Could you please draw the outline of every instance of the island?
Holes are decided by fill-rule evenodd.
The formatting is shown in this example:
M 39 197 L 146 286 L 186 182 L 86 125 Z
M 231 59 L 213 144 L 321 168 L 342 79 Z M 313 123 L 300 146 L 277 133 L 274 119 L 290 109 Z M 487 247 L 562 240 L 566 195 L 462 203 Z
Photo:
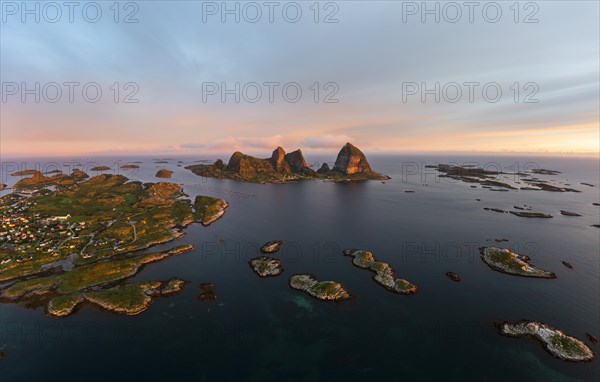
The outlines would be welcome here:
M 573 269 L 573 265 L 570 263 L 566 261 L 562 261 L 562 264 L 566 267 L 570 269 Z
M 165 169 L 161 169 L 156 172 L 155 177 L 160 178 L 171 178 L 171 177 L 174 172 L 170 170 Z
M 152 296 L 165 296 L 178 292 L 183 285 L 181 280 L 140 282 L 133 284 L 123 284 L 126 279 L 135 275 L 147 264 L 193 250 L 193 245 L 182 245 L 159 252 L 144 252 L 155 245 L 169 242 L 183 235 L 183 229 L 195 221 L 203 223 L 206 212 L 214 207 L 208 204 L 202 204 L 203 211 L 198 211 L 189 199 L 184 199 L 181 186 L 171 183 L 145 183 L 130 181 L 122 175 L 104 174 L 90 178 L 79 170 L 70 175 L 59 175 L 62 181 L 54 183 L 54 189 L 46 188 L 47 180 L 38 183 L 26 177 L 20 187 L 30 189 L 29 196 L 13 193 L 0 197 L 2 223 L 0 257 L 0 283 L 0 302 L 24 302 L 33 306 L 45 306 L 49 315 L 60 317 L 70 314 L 83 302 L 89 302 L 119 313 L 136 314 L 148 308 Z M 40 176 L 40 172 L 32 172 L 32 179 Z M 130 301 L 133 305 L 124 305 L 123 301 Z M 211 215 L 212 221 L 219 218 Z
M 507 322 L 503 322 L 496 325 L 501 335 L 512 337 L 523 337 L 527 336 L 535 339 L 543 345 L 544 349 L 555 357 L 565 361 L 580 362 L 587 362 L 594 359 L 595 355 L 591 349 L 582 341 L 576 338 L 566 335 L 562 331 L 542 322 L 524 320 L 514 324 Z
M 286 154 L 283 148 L 277 147 L 273 152 L 270 158 L 263 159 L 244 154 L 238 151 L 232 154 L 227 164 L 220 159 L 209 165 L 203 164 L 198 164 L 185 167 L 198 175 L 202 176 L 256 183 L 285 183 L 291 181 L 310 179 L 319 179 L 339 181 L 380 180 L 390 179 L 389 177 L 372 170 L 365 155 L 356 147 L 350 143 L 346 143 L 340 151 L 332 169 L 325 163 L 316 171 L 309 166 L 305 160 L 300 149 Z
M 112 169 L 108 166 L 102 165 L 100 166 L 96 166 L 91 168 L 90 171 L 94 171 L 99 172 L 111 170 Z
M 540 212 L 520 211 L 508 211 L 512 214 L 519 217 L 532 218 L 553 218 L 553 216 L 552 215 Z
M 461 280 L 461 279 L 460 275 L 454 272 L 446 272 L 446 276 L 447 276 L 452 280 L 456 282 L 460 282 Z
M 216 299 L 216 295 L 213 283 L 207 282 L 208 283 L 204 283 L 200 284 L 200 294 L 199 299 L 202 301 L 211 301 Z
M 289 282 L 290 287 L 294 289 L 303 291 L 315 298 L 325 301 L 344 301 L 353 298 L 353 294 L 346 289 L 341 283 L 333 281 L 318 281 L 313 275 L 303 274 L 297 274 L 290 277 Z
M 260 256 L 249 260 L 249 264 L 255 273 L 261 277 L 273 277 L 277 276 L 282 273 L 281 261 L 277 259 L 272 258 L 265 256 Z
M 561 215 L 575 217 L 583 216 L 582 215 L 574 212 L 564 210 L 560 210 Z
M 549 184 L 548 181 L 533 177 L 527 177 L 531 174 L 520 172 L 506 172 L 465 165 L 464 166 L 448 164 L 438 164 L 436 165 L 427 165 L 424 167 L 434 169 L 441 173 L 440 178 L 448 178 L 468 183 L 474 183 L 479 184 L 491 191 L 530 190 L 536 191 L 567 192 L 581 192 L 581 191 L 567 187 Z M 498 180 L 501 175 L 507 175 L 513 177 L 519 177 L 519 180 L 524 182 L 529 185 L 522 187 L 517 187 L 517 182 L 513 185 Z M 549 170 L 535 169 L 530 173 L 542 175 L 554 175 L 560 173 Z M 491 187 L 499 187 L 495 189 Z
M 194 204 L 196 218 L 202 225 L 207 226 L 213 223 L 219 219 L 224 215 L 226 209 L 229 205 L 227 201 L 223 199 L 206 196 L 196 196 Z
M 343 255 L 353 257 L 352 263 L 359 268 L 371 270 L 375 273 L 373 280 L 389 291 L 400 294 L 412 294 L 417 292 L 417 286 L 404 279 L 396 278 L 394 270 L 388 263 L 377 261 L 371 252 L 358 249 L 348 249 L 343 251 Z
M 552 272 L 545 271 L 528 264 L 530 257 L 512 252 L 508 249 L 493 247 L 481 247 L 480 249 L 482 261 L 488 265 L 492 269 L 505 274 L 528 277 L 552 279 L 556 278 L 556 275 Z
M 119 167 L 122 169 L 137 169 L 141 166 L 134 164 L 126 164 Z
M 260 248 L 260 252 L 264 254 L 269 254 L 277 252 L 280 248 L 283 243 L 283 241 L 279 240 L 273 240 L 275 241 L 270 241 L 266 243 Z
M 561 172 L 556 170 L 552 170 L 540 168 L 535 168 L 530 171 L 535 174 L 550 175 L 556 175 L 561 174 Z

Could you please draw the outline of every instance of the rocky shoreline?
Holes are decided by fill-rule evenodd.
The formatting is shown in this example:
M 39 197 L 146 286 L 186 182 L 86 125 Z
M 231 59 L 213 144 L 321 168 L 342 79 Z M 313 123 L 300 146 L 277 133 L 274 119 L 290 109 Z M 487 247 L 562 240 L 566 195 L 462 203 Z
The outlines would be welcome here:
M 565 361 L 578 362 L 588 362 L 594 359 L 595 355 L 591 349 L 582 341 L 576 338 L 567 335 L 562 331 L 547 324 L 536 321 L 523 320 L 514 324 L 507 322 L 503 322 L 496 325 L 500 334 L 509 337 L 521 337 L 528 336 L 532 337 L 541 343 L 546 351 L 547 351 L 555 357 Z
M 176 279 L 172 279 L 164 282 L 158 281 L 144 282 L 122 285 L 106 289 L 81 293 L 77 292 L 67 295 L 61 295 L 52 299 L 48 304 L 46 311 L 49 316 L 58 317 L 65 317 L 74 313 L 78 307 L 86 301 L 108 311 L 121 314 L 132 315 L 136 315 L 148 309 L 152 302 L 154 297 L 167 296 L 171 296 L 180 292 L 186 283 L 184 280 Z

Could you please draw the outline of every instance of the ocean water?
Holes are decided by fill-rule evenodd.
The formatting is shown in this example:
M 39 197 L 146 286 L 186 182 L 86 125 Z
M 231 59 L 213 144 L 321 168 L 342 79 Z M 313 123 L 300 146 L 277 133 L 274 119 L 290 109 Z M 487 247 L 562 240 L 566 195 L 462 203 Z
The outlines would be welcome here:
M 194 243 L 195 250 L 146 266 L 133 280 L 165 280 L 176 276 L 190 282 L 178 296 L 157 298 L 147 311 L 134 317 L 113 314 L 86 304 L 77 314 L 63 319 L 47 318 L 42 308 L 34 309 L 18 304 L 0 304 L 0 349 L 7 354 L 0 362 L 0 381 L 105 381 L 109 380 L 260 381 L 356 381 L 384 379 L 410 381 L 595 381 L 600 379 L 598 360 L 585 364 L 567 363 L 551 357 L 536 340 L 501 337 L 492 323 L 525 319 L 545 321 L 587 342 L 586 331 L 600 337 L 600 230 L 590 225 L 600 223 L 600 191 L 598 158 L 508 157 L 448 156 L 369 156 L 372 167 L 391 176 L 392 180 L 349 183 L 306 181 L 281 185 L 259 185 L 199 177 L 182 168 L 204 157 L 170 158 L 167 164 L 156 164 L 155 158 L 72 158 L 28 160 L 3 158 L 1 183 L 13 184 L 17 179 L 6 174 L 38 164 L 47 171 L 68 164 L 77 167 L 142 161 L 140 170 L 118 170 L 133 180 L 160 181 L 153 175 L 160 167 L 175 171 L 170 181 L 181 183 L 189 197 L 202 194 L 225 198 L 231 203 L 224 217 L 207 228 L 196 223 L 185 230 L 185 237 L 150 250 L 169 248 L 182 243 Z M 438 163 L 471 163 L 491 169 L 527 171 L 534 167 L 559 170 L 562 174 L 537 176 L 583 191 L 578 193 L 515 190 L 502 193 L 439 177 L 423 165 Z M 555 280 L 519 278 L 492 271 L 480 260 L 477 248 L 495 239 L 508 239 L 503 245 L 530 256 L 534 265 L 558 274 Z M 395 268 L 397 275 L 418 285 L 418 293 L 407 296 L 392 294 L 372 281 L 370 272 L 356 268 L 341 252 L 347 248 L 364 248 Z M 310 273 L 322 280 L 339 280 L 357 296 L 344 303 L 321 302 L 288 287 L 288 277 L 296 273 Z M 281 239 L 285 244 L 278 254 L 285 271 L 277 278 L 260 279 L 246 263 L 265 241 Z M 524 204 L 553 215 L 554 219 L 530 219 L 483 210 L 487 206 L 508 210 Z M 215 282 L 217 300 L 206 302 L 198 300 L 200 282 Z M 444 275 L 449 271 L 460 273 L 462 281 L 456 284 Z M 519 175 L 502 175 L 499 181 L 520 182 Z M 584 216 L 570 217 L 560 215 L 559 210 L 574 211 Z M 574 265 L 573 271 L 561 265 L 562 259 Z M 310 163 L 326 159 L 308 156 Z

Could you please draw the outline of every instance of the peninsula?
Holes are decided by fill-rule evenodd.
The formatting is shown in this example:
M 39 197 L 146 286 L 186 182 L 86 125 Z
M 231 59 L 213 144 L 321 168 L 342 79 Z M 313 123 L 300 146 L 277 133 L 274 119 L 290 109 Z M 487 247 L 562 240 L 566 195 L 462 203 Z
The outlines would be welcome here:
M 300 149 L 286 154 L 283 148 L 277 147 L 273 152 L 270 158 L 263 159 L 244 154 L 238 151 L 234 153 L 226 164 L 220 159 L 209 165 L 200 164 L 184 167 L 201 176 L 257 183 L 285 183 L 291 181 L 310 179 L 319 179 L 339 181 L 362 180 L 382 180 L 389 179 L 389 177 L 372 170 L 367 158 L 358 148 L 350 143 L 346 143 L 339 152 L 332 169 L 326 162 L 316 171 L 309 166 L 305 160 Z

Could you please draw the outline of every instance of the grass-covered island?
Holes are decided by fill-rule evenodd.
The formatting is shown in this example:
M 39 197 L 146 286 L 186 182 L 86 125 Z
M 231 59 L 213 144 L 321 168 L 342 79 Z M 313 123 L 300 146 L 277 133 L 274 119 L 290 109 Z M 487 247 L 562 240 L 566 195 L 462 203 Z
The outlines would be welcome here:
M 175 294 L 183 285 L 181 281 L 160 282 L 154 281 L 123 285 L 125 280 L 139 272 L 143 266 L 193 249 L 193 245 L 182 245 L 162 252 L 146 253 L 141 251 L 154 245 L 168 242 L 183 235 L 182 229 L 196 221 L 204 222 L 204 213 L 196 210 L 190 200 L 183 198 L 181 186 L 171 183 L 145 183 L 130 181 L 124 176 L 106 174 L 86 179 L 88 175 L 78 172 L 52 180 L 53 189 L 46 188 L 50 178 L 42 179 L 37 171 L 30 178 L 22 179 L 17 191 L 27 187 L 29 196 L 13 193 L 0 198 L 2 225 L 0 233 L 0 300 L 6 302 L 23 302 L 31 306 L 45 306 L 49 315 L 64 316 L 72 313 L 77 306 L 86 301 L 119 313 L 136 314 L 147 308 L 152 296 Z M 221 199 L 215 199 L 214 206 L 209 203 L 202 204 L 203 211 L 217 209 L 222 205 Z M 219 217 L 212 216 L 212 221 Z
M 356 147 L 347 142 L 340 151 L 332 169 L 326 162 L 316 171 L 308 165 L 300 149 L 286 154 L 283 148 L 279 147 L 274 150 L 271 157 L 266 159 L 258 158 L 238 152 L 233 153 L 226 165 L 221 159 L 210 165 L 200 164 L 184 167 L 198 175 L 202 176 L 258 183 L 285 183 L 291 181 L 307 179 L 324 179 L 338 181 L 363 180 L 377 179 L 381 180 L 389 179 L 389 177 L 372 170 L 365 155 Z
M 341 283 L 333 281 L 318 281 L 314 276 L 306 274 L 298 274 L 290 277 L 289 282 L 290 287 L 294 289 L 303 291 L 320 300 L 333 301 L 341 301 L 351 299 L 353 296 Z
M 371 252 L 357 249 L 348 249 L 343 251 L 344 255 L 353 257 L 352 263 L 359 268 L 371 270 L 375 273 L 373 280 L 388 290 L 400 294 L 411 294 L 417 292 L 417 286 L 404 279 L 396 278 L 394 270 L 388 263 L 377 261 Z
M 497 325 L 500 334 L 512 337 L 517 337 L 530 336 L 541 342 L 546 350 L 555 357 L 559 358 L 566 361 L 579 362 L 587 362 L 592 360 L 596 357 L 593 352 L 583 341 L 565 334 L 560 330 L 541 322 L 524 320 L 514 324 L 507 322 L 503 322 Z
M 528 263 L 529 257 L 512 252 L 508 249 L 493 247 L 480 247 L 481 259 L 492 269 L 507 274 L 528 277 L 543 278 L 552 279 L 557 277 L 553 272 L 544 271 L 533 266 Z
M 249 264 L 255 273 L 261 277 L 273 277 L 277 276 L 282 273 L 281 260 L 272 258 L 265 256 L 260 256 L 249 260 Z

